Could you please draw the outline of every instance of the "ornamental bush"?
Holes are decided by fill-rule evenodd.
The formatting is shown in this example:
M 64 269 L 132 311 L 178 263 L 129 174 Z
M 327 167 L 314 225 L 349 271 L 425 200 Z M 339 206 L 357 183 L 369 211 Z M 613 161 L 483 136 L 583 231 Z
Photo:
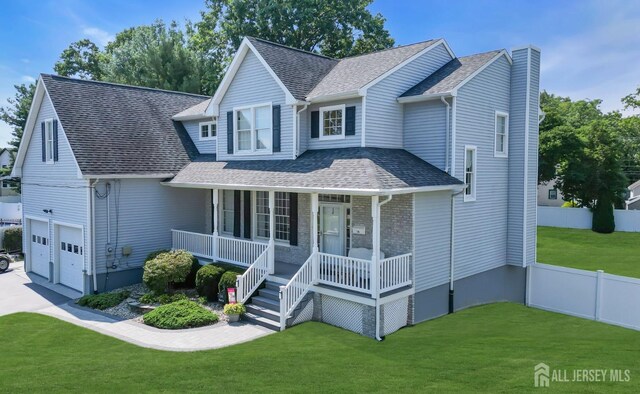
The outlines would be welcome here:
M 127 291 L 120 291 L 118 292 L 87 295 L 80 298 L 77 302 L 78 305 L 100 310 L 102 310 L 116 306 L 129 297 L 130 293 Z
M 191 269 L 193 256 L 189 253 L 183 250 L 175 250 L 158 254 L 155 258 L 146 262 L 144 266 L 143 279 L 144 284 L 151 290 L 157 294 L 165 293 L 171 283 L 184 282 L 188 275 Z
M 195 283 L 197 292 L 200 296 L 205 297 L 209 301 L 216 301 L 218 289 L 220 279 L 225 270 L 215 265 L 207 265 L 200 268 L 197 273 Z
M 189 298 L 188 296 L 182 293 L 168 294 L 163 294 L 157 295 L 153 292 L 149 292 L 140 297 L 139 301 L 144 304 L 149 304 L 158 303 L 163 305 L 182 300 L 188 300 Z
M 195 302 L 187 300 L 182 300 L 165 305 L 160 306 L 153 310 L 143 316 L 143 322 L 148 325 L 159 328 L 170 329 L 177 329 L 199 327 L 216 323 L 219 319 L 217 315 Z
M 246 310 L 245 306 L 241 303 L 236 303 L 234 304 L 227 304 L 225 305 L 223 310 L 224 314 L 229 315 L 240 315 L 245 314 Z
M 220 280 L 219 285 L 218 287 L 219 291 L 223 291 L 227 289 L 227 288 L 236 287 L 237 275 L 241 275 L 242 274 L 238 272 L 233 270 L 229 270 L 225 272 L 224 273 Z
M 176 287 L 181 288 L 186 288 L 190 289 L 195 288 L 195 284 L 196 278 L 197 273 L 202 266 L 199 261 L 196 257 L 192 256 L 191 269 L 184 282 L 176 283 Z
M 159 255 L 165 253 L 172 251 L 169 249 L 162 249 L 149 253 L 147 256 L 145 260 L 145 263 L 154 259 Z
M 19 251 L 20 253 L 22 250 L 22 226 L 15 227 L 10 227 L 4 230 L 3 248 L 9 252 Z

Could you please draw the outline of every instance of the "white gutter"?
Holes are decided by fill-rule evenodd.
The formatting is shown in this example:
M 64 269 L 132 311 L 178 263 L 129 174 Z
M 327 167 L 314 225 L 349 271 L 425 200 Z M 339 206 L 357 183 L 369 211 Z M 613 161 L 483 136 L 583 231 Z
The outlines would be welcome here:
M 152 173 L 148 174 L 109 174 L 95 175 L 87 174 L 83 175 L 83 179 L 156 179 L 171 178 L 175 176 L 175 173 Z
M 443 98 L 455 96 L 455 94 L 452 90 L 451 92 L 440 93 L 434 94 L 425 94 L 410 96 L 402 97 L 398 97 L 397 100 L 400 103 L 410 103 L 426 101 L 442 99 Z
M 90 255 L 92 259 L 91 266 L 91 270 L 93 282 L 93 289 L 94 294 L 98 292 L 97 284 L 96 261 L 95 229 L 95 186 L 99 181 L 97 178 L 90 186 L 88 190 L 90 194 L 89 203 L 90 215 L 89 217 L 91 221 L 90 226 L 90 239 L 91 251 Z
M 446 127 L 445 134 L 446 138 L 445 151 L 445 172 L 450 173 L 449 160 L 449 155 L 450 133 L 450 105 L 443 95 L 440 99 L 446 106 Z
M 450 275 L 449 292 L 449 313 L 453 313 L 453 305 L 454 283 L 455 254 L 455 197 L 463 192 L 461 191 L 454 193 L 451 197 L 451 216 L 450 239 L 450 270 L 449 277 Z
M 380 243 L 380 236 L 379 232 L 381 225 L 381 207 L 385 204 L 392 200 L 393 196 L 389 195 L 387 199 L 381 202 L 378 202 L 376 215 L 377 217 L 378 231 L 377 242 L 378 250 L 374 251 L 376 256 L 375 262 L 377 263 L 374 269 L 377 269 L 376 280 L 380 281 L 379 274 L 380 270 L 379 267 L 380 249 L 379 251 Z M 376 286 L 377 292 L 375 300 L 375 310 L 376 314 L 375 323 L 376 324 L 375 335 L 376 340 L 382 341 L 380 334 L 380 294 L 378 286 Z
M 455 158 L 456 146 L 456 128 L 457 118 L 456 120 L 457 113 L 456 98 L 454 95 L 452 98 L 452 110 L 451 141 L 451 163 L 450 170 L 451 170 L 450 174 L 455 177 L 455 170 L 456 162 L 455 164 L 456 156 Z
M 296 111 L 296 130 L 294 130 L 294 159 L 295 159 L 299 156 L 300 150 L 299 144 L 300 120 L 300 114 L 305 111 L 306 111 L 309 105 L 308 103 L 305 103 L 302 109 L 298 111 Z

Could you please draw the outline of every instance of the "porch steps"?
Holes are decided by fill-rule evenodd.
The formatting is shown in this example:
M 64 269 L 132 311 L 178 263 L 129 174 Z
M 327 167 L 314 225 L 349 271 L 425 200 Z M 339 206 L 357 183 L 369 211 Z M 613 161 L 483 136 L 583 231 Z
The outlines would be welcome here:
M 267 281 L 264 288 L 258 290 L 257 295 L 252 296 L 250 303 L 245 304 L 246 312 L 243 317 L 244 319 L 267 328 L 279 331 L 280 329 L 280 313 L 279 284 Z

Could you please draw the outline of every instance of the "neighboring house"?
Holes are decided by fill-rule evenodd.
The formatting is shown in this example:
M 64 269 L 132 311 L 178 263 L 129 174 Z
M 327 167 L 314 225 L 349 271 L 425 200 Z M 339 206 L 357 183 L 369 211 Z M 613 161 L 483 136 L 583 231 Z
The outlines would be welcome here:
M 535 262 L 539 71 L 540 51 L 532 45 L 457 58 L 442 38 L 338 60 L 247 37 L 242 43 L 213 98 L 46 75 L 40 77 L 14 174 L 22 177 L 26 226 L 26 269 L 87 294 L 138 281 L 145 253 L 165 247 L 189 250 L 204 261 L 225 261 L 249 268 L 238 280 L 238 298 L 248 304 L 249 317 L 263 324 L 283 328 L 312 318 L 378 338 L 405 326 L 477 304 L 505 300 L 524 302 L 526 266 Z
M 562 194 L 556 186 L 555 179 L 545 183 L 539 183 L 537 187 L 537 198 L 538 206 L 546 206 L 561 207 L 565 202 Z
M 628 186 L 629 196 L 625 203 L 625 208 L 628 210 L 640 210 L 640 180 Z
M 12 187 L 11 178 L 8 173 L 6 176 L 0 176 L 0 197 L 7 196 L 20 196 Z M 0 166 L 4 171 L 8 171 L 11 165 L 12 155 L 10 150 L 6 148 L 2 148 L 0 151 Z

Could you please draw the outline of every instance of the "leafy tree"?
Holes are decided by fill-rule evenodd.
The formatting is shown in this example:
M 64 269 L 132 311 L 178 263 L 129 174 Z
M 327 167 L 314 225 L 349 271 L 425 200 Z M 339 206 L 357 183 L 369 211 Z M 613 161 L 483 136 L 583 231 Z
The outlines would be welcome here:
M 210 63 L 218 64 L 204 77 L 210 91 L 214 90 L 222 75 L 221 68 L 225 66 L 245 36 L 252 36 L 304 50 L 323 54 L 330 57 L 339 58 L 356 55 L 386 48 L 393 46 L 394 41 L 384 26 L 385 18 L 379 14 L 372 14 L 367 8 L 373 0 L 206 0 L 207 11 L 202 12 L 202 20 L 191 27 L 191 44 L 200 51 Z
M 35 83 L 28 84 L 14 85 L 16 92 L 14 98 L 8 98 L 8 106 L 0 107 L 0 119 L 12 127 L 12 138 L 9 142 L 11 152 L 12 151 L 10 167 L 1 175 L 8 175 L 11 171 L 15 157 L 15 153 L 18 150 L 26 124 L 36 87 Z M 13 189 L 20 193 L 20 183 L 14 180 L 11 183 Z
M 97 45 L 88 39 L 83 39 L 73 43 L 63 51 L 58 62 L 55 63 L 54 68 L 55 72 L 59 75 L 76 77 L 84 79 L 101 80 L 103 76 L 103 72 L 101 68 L 101 64 L 103 56 Z

